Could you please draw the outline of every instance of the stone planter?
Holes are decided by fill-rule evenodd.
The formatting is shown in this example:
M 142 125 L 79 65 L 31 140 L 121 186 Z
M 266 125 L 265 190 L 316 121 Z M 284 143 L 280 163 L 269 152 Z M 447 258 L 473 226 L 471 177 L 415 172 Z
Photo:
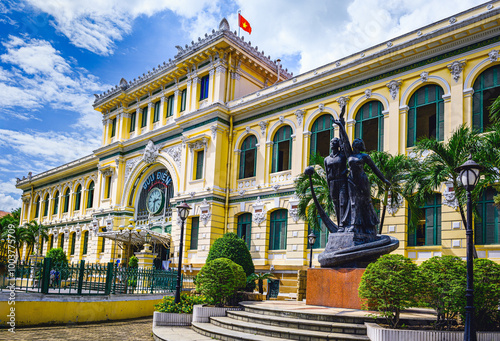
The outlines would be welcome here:
M 374 323 L 365 323 L 367 330 L 367 335 L 371 341 L 440 341 L 444 340 L 449 341 L 462 341 L 464 337 L 464 331 L 424 331 L 414 330 L 392 329 L 384 328 Z M 477 341 L 485 341 L 500 340 L 500 332 L 477 332 Z
M 210 317 L 222 317 L 226 316 L 226 312 L 229 311 L 243 310 L 243 307 L 213 307 L 202 305 L 193 305 L 193 322 L 199 322 L 206 323 L 210 322 Z
M 155 311 L 153 318 L 153 328 L 157 326 L 190 326 L 193 319 L 193 314 L 168 313 L 163 313 Z

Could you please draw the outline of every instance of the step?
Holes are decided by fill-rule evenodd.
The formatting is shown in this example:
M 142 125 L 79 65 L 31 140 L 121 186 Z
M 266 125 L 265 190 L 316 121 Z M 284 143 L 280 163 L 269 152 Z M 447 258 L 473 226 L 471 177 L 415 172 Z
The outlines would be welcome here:
M 301 310 L 286 310 L 286 307 L 280 310 L 274 309 L 270 307 L 265 307 L 252 304 L 240 303 L 246 312 L 252 313 L 265 316 L 274 316 L 307 320 L 331 322 L 355 324 L 364 324 L 365 322 L 376 323 L 385 323 L 385 319 L 381 318 L 362 316 L 369 313 L 367 312 L 360 316 L 346 315 L 337 315 L 325 312 L 326 313 L 320 313 L 308 312 Z
M 274 316 L 251 313 L 246 311 L 232 311 L 227 313 L 227 317 L 228 317 L 242 321 L 288 328 L 335 333 L 362 335 L 366 335 L 366 328 L 364 324 L 357 324 L 333 322 L 300 319 L 287 317 Z
M 223 328 L 210 323 L 192 322 L 192 329 L 198 333 L 204 336 L 210 337 L 218 340 L 231 341 L 293 341 L 286 339 L 271 337 L 249 333 L 241 332 L 233 330 Z
M 228 317 L 210 317 L 210 323 L 216 326 L 235 331 L 285 339 L 308 341 L 341 341 L 363 340 L 367 341 L 371 340 L 365 335 L 357 335 L 337 333 L 316 331 L 301 329 L 291 329 L 287 327 L 281 327 L 269 325 L 265 325 L 258 323 L 252 323 L 238 320 Z

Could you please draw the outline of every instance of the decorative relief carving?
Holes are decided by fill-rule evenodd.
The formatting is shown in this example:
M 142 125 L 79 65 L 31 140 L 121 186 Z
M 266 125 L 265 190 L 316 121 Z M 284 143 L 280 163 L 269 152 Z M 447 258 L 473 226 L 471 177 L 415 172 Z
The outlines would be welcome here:
M 265 135 L 266 127 L 268 126 L 268 122 L 266 121 L 260 121 L 259 124 L 258 124 L 261 130 L 261 134 L 264 136 Z
M 454 17 L 453 17 L 449 19 L 449 23 L 452 24 L 456 23 L 457 21 L 458 20 Z
M 458 82 L 458 80 L 465 64 L 465 60 L 461 60 L 463 61 L 455 61 L 450 64 L 447 65 L 448 68 L 455 81 Z
M 365 96 L 367 99 L 371 97 L 372 95 L 372 90 L 370 89 L 368 89 L 364 91 L 365 95 Z
M 248 126 L 245 127 L 246 134 L 249 134 L 250 132 L 250 127 Z
M 493 50 L 488 53 L 489 58 L 488 56 L 488 58 L 490 61 L 491 62 L 496 62 L 498 60 L 499 56 L 499 51 L 497 50 Z
M 165 151 L 174 161 L 176 165 L 178 168 L 179 170 L 181 167 L 181 157 L 182 153 L 181 146 L 179 145 L 177 145 L 167 148 Z
M 194 142 L 188 144 L 189 148 L 192 150 L 196 150 L 204 148 L 207 146 L 207 138 L 203 137 L 203 138 Z
M 159 154 L 159 148 L 155 146 L 153 142 L 149 140 L 146 146 L 143 154 L 142 159 L 146 164 L 150 164 L 155 162 L 157 157 Z
M 318 106 L 319 111 L 322 112 L 323 112 L 325 107 L 323 103 L 320 103 Z
M 266 213 L 264 208 L 265 204 L 261 201 L 260 196 L 257 196 L 257 201 L 253 204 L 252 205 L 254 212 L 252 215 L 252 220 L 259 225 L 266 220 Z
M 296 194 L 289 200 L 290 206 L 289 213 L 295 223 L 299 220 L 298 209 L 299 199 Z
M 345 107 L 349 101 L 350 99 L 350 97 L 348 96 L 342 96 L 336 99 L 336 100 L 341 108 Z
M 284 117 L 285 116 L 281 115 L 279 117 L 279 123 L 282 124 L 284 123 Z
M 392 99 L 395 100 L 402 82 L 401 80 L 393 80 L 386 84 L 386 85 L 389 89 Z
M 200 219 L 203 223 L 205 227 L 209 221 L 211 217 L 210 205 L 207 201 L 205 197 L 200 205 Z
M 218 126 L 216 125 L 214 125 L 210 127 L 211 135 L 212 133 L 212 138 L 214 139 L 216 138 Z
M 450 181 L 445 183 L 445 188 L 443 193 L 443 200 L 442 202 L 443 204 L 453 208 L 453 209 L 457 209 L 458 207 L 458 200 L 456 197 L 455 192 L 453 187 L 453 183 Z
M 423 82 L 427 82 L 428 80 L 429 73 L 425 71 L 423 71 L 420 75 L 420 80 Z
M 299 109 L 295 111 L 295 114 L 297 118 L 298 124 L 300 126 L 301 126 L 303 121 L 304 111 Z
M 400 195 L 398 195 L 396 199 L 391 203 L 390 197 L 390 193 L 388 203 L 390 203 L 387 207 L 387 212 L 392 215 L 394 215 L 399 209 L 403 204 L 404 200 L 404 198 Z

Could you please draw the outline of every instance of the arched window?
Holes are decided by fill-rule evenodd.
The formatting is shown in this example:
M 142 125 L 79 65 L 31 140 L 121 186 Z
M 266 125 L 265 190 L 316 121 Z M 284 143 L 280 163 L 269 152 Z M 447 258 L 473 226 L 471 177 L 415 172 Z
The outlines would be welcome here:
M 497 97 L 500 96 L 500 65 L 496 65 L 489 68 L 480 74 L 474 83 L 473 87 L 474 91 L 473 98 L 473 127 L 483 132 L 487 128 L 490 123 L 489 111 L 488 108 Z
M 287 224 L 288 210 L 284 209 L 280 209 L 271 213 L 270 220 L 270 229 L 269 246 L 269 250 L 285 250 L 287 245 Z
M 92 208 L 93 206 L 94 188 L 94 181 L 91 181 L 88 188 L 87 204 L 86 208 Z
M 444 107 L 443 92 L 442 88 L 436 85 L 427 85 L 417 90 L 411 97 L 409 101 L 408 119 L 407 126 L 407 147 L 413 147 L 418 138 L 422 137 L 435 138 L 440 141 L 442 141 L 444 137 Z
M 287 170 L 291 169 L 292 147 L 292 130 L 290 126 L 282 126 L 276 133 L 273 140 L 272 172 L 278 172 Z
M 83 233 L 82 244 L 83 242 L 82 249 L 82 254 L 85 255 L 87 254 L 88 242 L 88 237 L 89 233 L 88 231 L 84 231 Z
M 74 210 L 76 211 L 80 210 L 81 198 L 81 185 L 78 185 L 77 190 L 76 188 L 75 199 L 75 205 Z
M 39 217 L 40 207 L 40 196 L 38 196 L 36 200 L 35 215 L 34 217 L 37 218 Z
M 71 240 L 70 255 L 74 255 L 75 251 L 76 238 L 76 234 L 74 231 L 71 235 L 71 239 L 69 240 Z
M 53 215 L 56 215 L 58 213 L 59 199 L 59 192 L 57 191 L 54 196 L 54 200 Z
M 67 188 L 64 195 L 64 208 L 63 213 L 64 213 L 68 212 L 69 206 L 70 192 L 69 188 Z
M 50 195 L 46 194 L 44 202 L 44 212 L 43 216 L 47 216 L 48 215 L 49 201 L 49 196 Z
M 382 113 L 383 109 L 382 103 L 378 101 L 370 101 L 362 106 L 358 111 L 355 117 L 356 124 L 355 125 L 355 138 L 363 139 L 367 152 L 375 150 L 378 151 L 383 151 L 384 125 L 384 117 Z
M 315 154 L 318 154 L 324 157 L 328 156 L 330 153 L 330 141 L 334 136 L 333 117 L 329 114 L 324 114 L 315 120 L 313 124 L 311 129 L 310 150 L 310 157 Z
M 244 140 L 241 146 L 240 160 L 239 177 L 241 179 L 255 176 L 256 164 L 256 145 L 257 141 L 255 135 L 250 135 Z
M 441 194 L 435 194 L 428 197 L 424 206 L 420 207 L 418 214 L 420 219 L 416 227 L 409 224 L 408 237 L 408 246 L 418 246 L 437 245 L 441 245 Z M 409 210 L 409 221 L 411 218 L 412 211 Z
M 54 236 L 52 235 L 50 235 L 49 238 L 49 244 L 48 251 L 50 251 L 53 247 L 53 240 Z
M 250 213 L 245 213 L 239 216 L 238 215 L 237 229 L 237 233 L 238 237 L 243 239 L 247 245 L 249 250 L 251 246 L 251 234 L 252 214 Z
M 493 197 L 498 194 L 493 188 L 489 187 L 482 194 L 476 204 L 478 212 L 478 218 L 474 220 L 475 244 L 481 245 L 496 244 L 500 244 L 500 222 L 499 211 L 494 206 L 494 202 Z

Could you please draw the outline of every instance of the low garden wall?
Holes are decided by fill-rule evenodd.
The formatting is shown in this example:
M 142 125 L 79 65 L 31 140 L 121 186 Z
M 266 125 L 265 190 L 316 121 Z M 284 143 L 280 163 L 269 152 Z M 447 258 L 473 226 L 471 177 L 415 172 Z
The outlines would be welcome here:
M 63 295 L 47 295 L 35 293 L 25 293 L 15 292 L 15 305 L 8 305 L 9 293 L 0 293 L 0 327 L 9 327 L 6 323 L 7 315 L 11 314 L 11 308 L 15 308 L 15 326 L 26 326 L 46 324 L 59 324 L 113 320 L 117 320 L 153 316 L 154 306 L 163 298 L 164 294 L 142 295 L 123 295 L 89 296 Z

